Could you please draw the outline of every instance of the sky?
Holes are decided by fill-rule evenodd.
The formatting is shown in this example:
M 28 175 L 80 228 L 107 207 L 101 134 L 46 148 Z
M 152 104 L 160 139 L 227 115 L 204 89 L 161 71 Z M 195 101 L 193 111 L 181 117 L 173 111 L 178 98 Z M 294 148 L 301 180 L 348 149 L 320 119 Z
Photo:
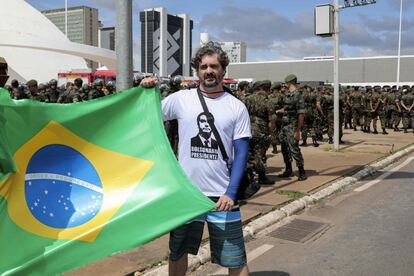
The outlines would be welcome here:
M 322 38 L 314 35 L 314 8 L 318 5 L 329 3 L 329 0 L 213 0 L 206 1 L 188 0 L 133 0 L 134 67 L 139 69 L 141 61 L 140 54 L 140 30 L 139 11 L 150 8 L 165 7 L 169 14 L 188 14 L 194 23 L 193 36 L 193 52 L 199 47 L 200 33 L 205 32 L 209 33 L 210 40 L 219 41 L 244 41 L 247 45 L 247 61 L 263 61 L 300 59 L 313 56 L 333 56 L 333 38 Z M 340 57 L 353 57 L 393 55 L 397 55 L 400 6 L 400 0 L 377 0 L 376 4 L 343 9 L 340 12 Z M 414 0 L 403 0 L 403 14 L 401 48 L 401 55 L 414 55 Z M 114 0 L 68 0 L 68 7 L 83 5 L 99 9 L 99 18 L 105 27 L 115 26 L 116 14 Z M 25 0 L 38 10 L 64 8 L 64 0 Z M 344 0 L 339 0 L 341 6 Z

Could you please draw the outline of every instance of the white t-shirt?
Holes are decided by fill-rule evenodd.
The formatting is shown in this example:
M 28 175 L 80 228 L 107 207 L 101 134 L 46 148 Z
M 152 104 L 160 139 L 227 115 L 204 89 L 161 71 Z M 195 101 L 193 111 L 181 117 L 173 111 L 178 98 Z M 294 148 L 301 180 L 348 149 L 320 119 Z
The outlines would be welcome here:
M 177 119 L 179 127 L 179 147 L 178 152 L 179 162 L 184 171 L 191 181 L 207 196 L 220 196 L 224 194 L 229 184 L 229 173 L 225 162 L 222 156 L 216 140 L 206 120 L 206 116 L 202 114 L 204 112 L 198 97 L 196 88 L 191 90 L 182 90 L 167 97 L 162 101 L 162 112 L 165 120 Z M 204 97 L 209 111 L 214 117 L 214 122 L 222 140 L 228 156 L 232 159 L 232 141 L 242 138 L 251 137 L 251 128 L 249 114 L 244 104 L 239 100 L 226 92 L 221 96 L 215 99 Z

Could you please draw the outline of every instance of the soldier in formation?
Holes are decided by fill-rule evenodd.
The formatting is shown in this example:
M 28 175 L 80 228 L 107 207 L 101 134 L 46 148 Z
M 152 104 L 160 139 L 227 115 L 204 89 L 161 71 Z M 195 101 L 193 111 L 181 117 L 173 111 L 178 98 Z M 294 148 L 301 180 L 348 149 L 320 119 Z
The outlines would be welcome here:
M 106 86 L 103 85 L 103 80 L 98 79 L 91 85 L 83 83 L 82 79 L 78 78 L 73 82 L 68 82 L 58 87 L 58 83 L 56 79 L 52 79 L 46 83 L 39 83 L 35 80 L 30 80 L 25 83 L 20 83 L 16 79 L 12 80 L 11 84 L 8 88 L 11 98 L 16 100 L 29 99 L 42 102 L 51 103 L 72 103 L 90 100 L 112 94 L 116 92 L 116 85 L 114 79 L 107 82 Z

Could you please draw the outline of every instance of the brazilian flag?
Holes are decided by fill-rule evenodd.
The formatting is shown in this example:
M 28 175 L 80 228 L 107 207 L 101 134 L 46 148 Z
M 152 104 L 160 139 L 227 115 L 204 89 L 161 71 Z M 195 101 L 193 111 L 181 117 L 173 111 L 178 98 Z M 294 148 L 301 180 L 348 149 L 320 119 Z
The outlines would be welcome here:
M 13 101 L 6 90 L 0 89 L 0 275 L 54 275 L 68 271 L 113 254 L 148 242 L 193 218 L 214 208 L 214 203 L 198 191 L 188 180 L 179 166 L 171 149 L 164 131 L 161 117 L 159 92 L 152 89 L 133 88 L 98 100 L 69 104 L 52 104 L 23 100 Z

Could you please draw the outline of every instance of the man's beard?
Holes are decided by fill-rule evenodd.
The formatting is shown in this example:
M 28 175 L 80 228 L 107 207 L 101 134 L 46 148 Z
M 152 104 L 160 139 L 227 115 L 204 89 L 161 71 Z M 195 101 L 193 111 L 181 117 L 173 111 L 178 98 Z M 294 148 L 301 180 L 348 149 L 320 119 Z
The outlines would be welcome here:
M 216 87 L 219 83 L 217 78 L 215 74 L 211 74 L 206 76 L 205 77 L 202 81 L 203 86 L 207 88 L 209 88 Z M 215 80 L 212 82 L 205 82 L 207 81 L 205 80 L 210 78 Z

